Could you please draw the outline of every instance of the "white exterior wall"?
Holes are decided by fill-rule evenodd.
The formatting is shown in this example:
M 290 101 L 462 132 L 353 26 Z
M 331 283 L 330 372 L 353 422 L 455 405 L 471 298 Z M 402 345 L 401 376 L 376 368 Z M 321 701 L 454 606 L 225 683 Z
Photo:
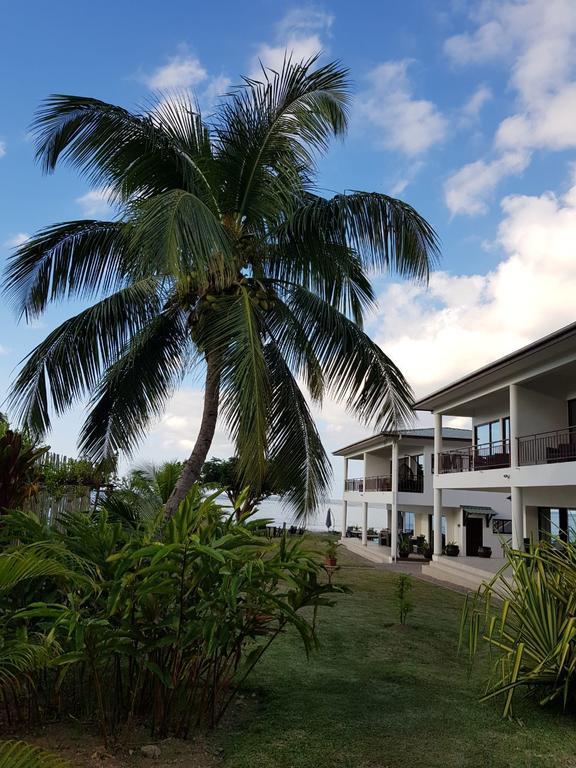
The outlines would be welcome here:
M 568 424 L 568 411 L 566 399 L 554 398 L 518 385 L 518 397 L 519 415 L 518 436 L 529 435 L 566 428 Z

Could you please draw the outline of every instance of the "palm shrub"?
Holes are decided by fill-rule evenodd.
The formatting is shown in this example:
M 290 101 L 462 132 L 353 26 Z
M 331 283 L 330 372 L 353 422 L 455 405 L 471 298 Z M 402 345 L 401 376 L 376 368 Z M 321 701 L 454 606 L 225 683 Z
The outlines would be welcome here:
M 48 447 L 40 447 L 30 440 L 25 433 L 10 429 L 6 421 L 0 416 L 0 514 L 10 509 L 17 509 L 34 497 L 39 488 L 41 478 L 40 461 L 47 451 Z
M 574 710 L 576 703 L 576 547 L 571 543 L 557 540 L 553 544 L 542 541 L 525 553 L 505 546 L 506 566 L 472 598 L 467 598 L 462 620 L 461 641 L 467 638 L 471 655 L 478 651 L 480 639 L 488 644 L 494 661 L 484 700 L 500 697 L 504 699 L 503 711 L 505 716 L 511 715 L 514 697 L 522 689 L 542 705 L 561 704 L 564 709 Z
M 6 741 L 0 743 L 0 768 L 71 768 L 69 763 L 44 750 L 21 741 Z
M 302 388 L 316 405 L 329 395 L 365 423 L 381 429 L 410 417 L 411 390 L 397 367 L 363 331 L 363 318 L 376 304 L 369 273 L 393 271 L 405 277 L 425 280 L 439 252 L 435 231 L 409 204 L 381 193 L 358 191 L 326 197 L 318 193 L 317 159 L 328 150 L 331 140 L 346 133 L 350 88 L 347 71 L 334 62 L 322 66 L 313 58 L 300 64 L 287 60 L 278 72 L 263 70 L 261 81 L 247 79 L 222 100 L 207 120 L 189 95 L 171 96 L 138 113 L 88 97 L 53 95 L 44 103 L 34 122 L 37 156 L 48 173 L 64 160 L 109 194 L 119 213 L 114 221 L 83 220 L 54 224 L 36 234 L 16 250 L 5 272 L 5 293 L 27 319 L 41 316 L 51 303 L 74 298 L 97 301 L 53 330 L 27 358 L 13 385 L 11 404 L 18 417 L 40 435 L 48 431 L 52 417 L 89 395 L 89 414 L 80 434 L 81 453 L 96 461 L 133 450 L 182 379 L 189 373 L 205 376 L 204 408 L 197 440 L 165 509 L 171 515 L 199 475 L 210 448 L 219 416 L 235 443 L 240 487 L 261 488 L 270 465 L 281 477 L 268 479 L 290 489 L 285 498 L 301 516 L 313 509 L 329 485 L 330 467 Z
M 319 581 L 320 563 L 298 540 L 271 541 L 256 534 L 261 521 L 225 514 L 212 497 L 204 497 L 195 487 L 168 522 L 160 508 L 156 517 L 140 520 L 109 513 L 104 501 L 94 514 L 74 513 L 62 516 L 59 526 L 46 526 L 31 513 L 11 512 L 1 532 L 7 549 L 0 556 L 0 684 L 8 717 L 26 710 L 37 717 L 72 715 L 80 718 L 96 714 L 104 737 L 109 742 L 120 724 L 134 720 L 147 723 L 154 734 L 186 736 L 192 728 L 216 725 L 267 648 L 288 628 L 299 633 L 306 654 L 316 646 L 315 613 L 340 588 Z

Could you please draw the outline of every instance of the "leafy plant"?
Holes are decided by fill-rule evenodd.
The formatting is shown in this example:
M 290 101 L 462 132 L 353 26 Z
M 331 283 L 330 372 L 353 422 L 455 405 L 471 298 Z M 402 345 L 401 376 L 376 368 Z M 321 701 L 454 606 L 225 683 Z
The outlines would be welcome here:
M 412 546 L 410 536 L 407 534 L 401 534 L 398 547 L 400 555 L 406 556 L 410 554 L 412 550 Z
M 69 763 L 46 751 L 21 741 L 5 741 L 0 743 L 0 768 L 71 768 Z
M 504 699 L 503 714 L 511 715 L 515 694 L 522 689 L 544 706 L 559 702 L 566 709 L 574 710 L 576 703 L 576 549 L 573 543 L 557 541 L 553 545 L 542 541 L 527 552 L 516 550 L 503 543 L 506 565 L 471 598 L 467 599 L 462 617 L 461 642 L 467 637 L 470 655 L 477 654 L 480 639 L 489 645 L 495 659 L 484 700 L 500 697 Z
M 336 559 L 338 551 L 338 548 L 340 545 L 338 541 L 334 539 L 331 539 L 326 542 L 325 550 L 325 556 L 330 559 Z
M 413 605 L 410 599 L 410 595 L 413 587 L 412 578 L 409 574 L 400 573 L 396 581 L 395 594 L 399 618 L 399 623 L 403 626 L 406 622 L 407 615 L 413 610 Z
M 6 422 L 0 420 L 0 514 L 12 509 L 20 508 L 26 501 L 30 499 L 38 492 L 40 485 L 40 478 L 39 461 L 47 451 L 48 447 L 37 447 L 24 433 L 15 431 L 9 428 Z
M 16 512 L 6 515 L 0 536 L 5 548 L 0 557 L 0 688 L 7 717 L 14 718 L 19 711 L 42 712 L 44 718 L 61 715 L 80 717 L 97 713 L 103 737 L 108 742 L 119 725 L 133 719 L 147 723 L 153 733 L 187 735 L 191 728 L 217 724 L 249 674 L 278 636 L 291 626 L 299 633 L 306 654 L 316 647 L 315 617 L 318 607 L 330 604 L 329 596 L 340 588 L 319 581 L 321 566 L 299 540 L 270 540 L 257 534 L 261 521 L 224 514 L 212 495 L 207 498 L 195 487 L 169 522 L 158 505 L 156 515 L 141 519 L 137 505 L 129 518 L 120 515 L 114 493 L 93 514 L 77 513 L 62 516 L 58 526 L 48 526 L 31 513 Z M 22 696 L 34 697 L 35 706 L 20 707 Z
M 218 416 L 228 429 L 235 446 L 241 483 L 256 493 L 263 487 L 270 461 L 289 491 L 285 498 L 301 516 L 313 511 L 329 486 L 331 469 L 300 384 L 316 403 L 328 394 L 364 422 L 382 429 L 409 416 L 413 393 L 399 370 L 362 329 L 364 317 L 376 300 L 368 275 L 376 271 L 395 271 L 405 277 L 426 280 L 439 251 L 435 231 L 408 203 L 379 193 L 356 191 L 323 198 L 316 185 L 317 160 L 346 129 L 350 94 L 348 72 L 336 63 L 320 65 L 315 57 L 298 64 L 287 58 L 277 72 L 264 69 L 261 82 L 249 78 L 222 100 L 209 120 L 204 120 L 192 96 L 161 98 L 146 113 L 137 113 L 88 97 L 55 94 L 45 101 L 34 122 L 37 156 L 48 173 L 65 160 L 107 192 L 119 215 L 112 221 L 79 220 L 48 226 L 16 249 L 5 274 L 6 295 L 28 319 L 42 315 L 51 303 L 76 298 L 97 298 L 97 302 L 55 328 L 29 355 L 12 388 L 11 403 L 19 418 L 41 436 L 49 429 L 52 417 L 89 395 L 89 415 L 81 430 L 80 452 L 96 462 L 133 449 L 190 369 L 205 373 L 204 410 L 195 446 L 166 505 L 171 516 L 199 475 L 210 449 Z

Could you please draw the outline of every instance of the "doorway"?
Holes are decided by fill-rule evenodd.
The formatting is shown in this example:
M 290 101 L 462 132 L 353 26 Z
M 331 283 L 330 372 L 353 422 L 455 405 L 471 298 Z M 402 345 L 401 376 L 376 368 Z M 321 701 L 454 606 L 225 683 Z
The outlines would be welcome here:
M 468 517 L 466 521 L 466 556 L 478 556 L 478 547 L 482 546 L 483 540 L 482 533 L 483 519 L 478 517 Z

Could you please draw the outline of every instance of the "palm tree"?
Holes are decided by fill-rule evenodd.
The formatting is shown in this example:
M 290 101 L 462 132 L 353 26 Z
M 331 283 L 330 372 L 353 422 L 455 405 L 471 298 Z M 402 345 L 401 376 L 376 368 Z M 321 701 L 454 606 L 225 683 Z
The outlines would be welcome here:
M 270 460 L 281 469 L 291 503 L 301 515 L 314 508 L 330 479 L 330 466 L 302 390 L 306 388 L 313 403 L 320 403 L 326 393 L 366 423 L 380 428 L 404 420 L 410 413 L 411 391 L 397 367 L 362 330 L 363 315 L 375 304 L 368 273 L 390 269 L 405 277 L 425 280 L 439 249 L 432 227 L 408 204 L 382 194 L 357 191 L 323 198 L 315 185 L 317 159 L 328 149 L 330 139 L 345 134 L 349 99 L 348 73 L 336 63 L 319 66 L 316 57 L 298 64 L 287 59 L 280 72 L 263 71 L 262 81 L 247 79 L 221 102 L 213 116 L 206 120 L 185 93 L 157 99 L 145 112 L 136 114 L 92 98 L 56 94 L 45 101 L 35 120 L 37 156 L 48 173 L 62 160 L 77 168 L 93 184 L 104 188 L 120 213 L 115 221 L 73 220 L 47 227 L 17 249 L 6 268 L 6 291 L 26 319 L 40 316 L 50 303 L 67 298 L 96 299 L 96 303 L 63 323 L 30 353 L 13 385 L 11 404 L 20 420 L 40 435 L 50 429 L 51 413 L 59 414 L 88 393 L 91 407 L 78 439 L 81 452 L 96 460 L 120 451 L 130 454 L 184 376 L 194 369 L 206 377 L 201 429 L 166 508 L 170 515 L 200 474 L 220 415 L 234 440 L 240 476 L 247 483 L 260 485 Z

